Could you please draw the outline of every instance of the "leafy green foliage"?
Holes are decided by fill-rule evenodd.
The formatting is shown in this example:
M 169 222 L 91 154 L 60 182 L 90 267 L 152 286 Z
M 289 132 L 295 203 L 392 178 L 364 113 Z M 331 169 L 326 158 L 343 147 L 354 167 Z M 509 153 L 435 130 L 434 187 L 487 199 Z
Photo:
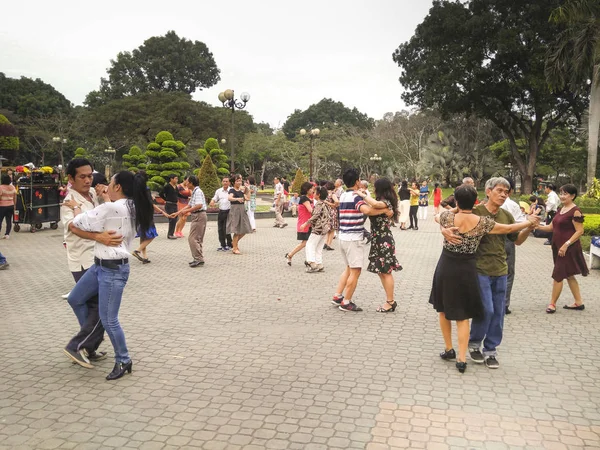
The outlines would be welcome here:
M 303 183 L 308 181 L 308 179 L 304 174 L 300 168 L 298 168 L 295 175 L 294 179 L 290 188 L 291 189 L 291 193 L 300 193 L 300 188 Z
M 588 189 L 585 196 L 589 198 L 600 200 L 600 180 L 596 178 L 594 178 L 592 183 Z
M 163 147 L 171 147 L 168 145 L 163 145 L 164 142 L 169 141 L 167 142 L 172 142 L 174 143 L 173 139 L 173 135 L 170 132 L 166 131 L 162 131 L 157 134 L 155 139 L 155 143 L 160 145 Z
M 90 92 L 86 98 L 85 103 L 90 106 L 96 106 L 112 99 L 116 99 L 154 91 L 192 93 L 199 89 L 211 87 L 220 80 L 220 72 L 208 47 L 200 41 L 191 41 L 180 37 L 173 31 L 168 31 L 165 36 L 150 37 L 138 48 L 130 52 L 120 52 L 115 60 L 111 60 L 111 66 L 108 70 L 108 79 L 102 78 L 99 91 Z
M 212 198 L 217 189 L 221 188 L 221 184 L 217 174 L 216 168 L 211 159 L 210 156 L 206 156 L 199 170 L 198 177 L 200 187 L 204 193 L 207 198 Z
M 19 139 L 15 128 L 5 116 L 0 114 L 0 151 L 4 157 L 5 157 L 9 160 L 13 159 L 16 153 L 19 148 Z
M 312 128 L 320 128 L 336 126 L 349 126 L 364 130 L 369 130 L 374 127 L 375 121 L 357 110 L 357 108 L 350 109 L 340 102 L 336 102 L 331 99 L 324 98 L 319 103 L 309 106 L 305 111 L 295 110 L 288 118 L 282 128 L 285 135 L 290 139 L 296 136 L 299 130 L 304 128 L 308 132 Z
M 84 158 L 88 157 L 88 153 L 87 150 L 81 147 L 79 147 L 75 150 L 74 157 Z
M 153 164 L 146 165 L 147 156 L 142 153 L 141 149 L 137 146 L 132 146 L 129 151 L 129 152 L 123 155 L 123 165 L 130 170 L 136 172 L 139 170 L 144 170 L 149 168 L 149 166 L 158 166 Z M 147 175 L 152 176 L 156 175 L 156 173 L 151 174 L 148 170 Z M 156 170 L 156 167 L 153 168 Z
M 170 147 L 177 148 L 181 146 L 174 139 L 172 133 L 165 131 L 161 131 L 157 133 L 155 140 L 147 145 L 147 150 L 143 156 L 145 160 L 149 160 L 147 174 L 152 177 L 148 183 L 151 190 L 158 191 L 167 183 L 166 179 L 170 174 L 174 174 L 182 178 L 185 170 L 189 168 L 189 164 L 185 161 L 181 161 L 180 156 Z M 132 157 L 130 151 L 130 161 Z M 160 151 L 155 150 L 160 148 Z
M 198 149 L 198 156 L 204 161 L 208 157 L 210 158 L 216 169 L 216 174 L 221 177 L 230 175 L 229 170 L 230 166 L 227 162 L 228 158 L 224 151 L 219 146 L 218 140 L 214 138 L 210 138 L 205 141 L 204 148 Z
M 573 116 L 580 115 L 585 106 L 585 100 L 566 91 L 552 92 L 548 89 L 544 72 L 544 65 L 549 44 L 561 28 L 548 21 L 551 11 L 558 6 L 561 0 L 532 0 L 523 3 L 510 0 L 473 0 L 466 2 L 453 2 L 436 0 L 424 21 L 419 25 L 410 41 L 398 46 L 392 57 L 402 70 L 400 80 L 406 91 L 401 95 L 407 103 L 424 107 L 438 107 L 444 115 L 460 113 L 473 114 L 491 121 L 505 134 L 509 141 L 513 160 L 524 179 L 525 191 L 531 192 L 533 174 L 539 151 L 553 129 L 563 125 Z M 527 139 L 528 151 L 525 157 L 519 154 L 516 145 L 517 139 Z
M 50 115 L 59 113 L 68 114 L 72 111 L 72 104 L 59 92 L 55 88 L 39 79 L 34 80 L 26 77 L 15 79 L 6 77 L 4 73 L 0 72 L 0 109 L 6 109 L 22 117 Z

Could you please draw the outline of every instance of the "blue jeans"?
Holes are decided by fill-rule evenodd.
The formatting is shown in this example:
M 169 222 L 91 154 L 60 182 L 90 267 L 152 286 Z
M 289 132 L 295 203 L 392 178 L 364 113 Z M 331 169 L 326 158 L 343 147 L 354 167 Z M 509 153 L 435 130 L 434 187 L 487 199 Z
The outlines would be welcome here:
M 111 269 L 94 264 L 87 271 L 77 283 L 69 295 L 68 300 L 81 326 L 85 325 L 88 314 L 87 302 L 93 295 L 98 295 L 100 319 L 112 343 L 115 353 L 115 362 L 120 363 L 125 363 L 130 361 L 124 333 L 118 319 L 118 314 L 122 298 L 122 294 L 129 276 L 130 268 L 128 264 L 119 265 L 117 269 Z
M 0 253 L 0 264 L 5 264 L 7 261 L 5 257 L 3 256 L 1 252 Z
M 483 306 L 484 313 L 482 319 L 472 319 L 468 349 L 480 349 L 483 342 L 483 356 L 496 356 L 496 348 L 500 345 L 503 335 L 503 327 L 505 312 L 505 304 L 507 284 L 507 276 L 489 276 L 478 274 L 478 278 Z

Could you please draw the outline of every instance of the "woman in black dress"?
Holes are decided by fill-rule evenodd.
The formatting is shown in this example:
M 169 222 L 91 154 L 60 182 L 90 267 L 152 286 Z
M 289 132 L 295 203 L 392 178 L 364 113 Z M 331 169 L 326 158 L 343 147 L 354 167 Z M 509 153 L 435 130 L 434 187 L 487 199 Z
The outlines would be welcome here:
M 391 228 L 398 215 L 398 199 L 391 181 L 386 178 L 379 178 L 375 183 L 375 199 L 366 196 L 365 192 L 357 192 L 365 201 L 368 205 L 374 208 L 389 208 L 393 213 L 393 217 L 388 217 L 384 212 L 380 215 L 370 217 L 372 241 L 369 256 L 369 264 L 367 270 L 378 275 L 386 294 L 386 303 L 378 308 L 377 312 L 387 313 L 395 311 L 397 304 L 394 299 L 394 283 L 393 272 L 403 270 L 395 255 L 395 243 Z
M 444 239 L 442 252 L 435 271 L 429 302 L 439 314 L 439 321 L 445 344 L 445 351 L 439 355 L 444 360 L 457 359 L 456 367 L 462 374 L 466 369 L 466 354 L 469 337 L 469 319 L 481 316 L 483 312 L 476 267 L 475 253 L 482 237 L 487 234 L 504 234 L 515 233 L 533 225 L 535 221 L 528 220 L 522 223 L 509 225 L 497 224 L 492 218 L 473 215 L 472 211 L 477 195 L 476 188 L 464 184 L 456 188 L 454 196 L 458 206 L 458 212 L 445 211 L 435 219 L 445 228 L 458 227 L 457 233 L 462 239 L 460 244 L 451 244 Z M 451 332 L 451 321 L 456 321 L 458 338 L 458 358 L 453 348 Z

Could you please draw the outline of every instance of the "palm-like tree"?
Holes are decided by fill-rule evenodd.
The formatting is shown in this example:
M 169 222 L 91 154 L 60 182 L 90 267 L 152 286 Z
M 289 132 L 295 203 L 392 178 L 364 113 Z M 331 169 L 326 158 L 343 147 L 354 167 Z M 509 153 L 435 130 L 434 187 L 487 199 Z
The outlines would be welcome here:
M 591 87 L 589 111 L 588 132 L 588 151 L 587 182 L 589 187 L 593 181 L 596 172 L 600 127 L 600 2 L 596 0 L 566 0 L 564 4 L 553 12 L 550 20 L 567 25 L 566 29 L 557 36 L 557 40 L 548 57 L 546 65 L 546 75 L 553 88 L 558 89 L 568 88 L 576 92 L 586 91 Z

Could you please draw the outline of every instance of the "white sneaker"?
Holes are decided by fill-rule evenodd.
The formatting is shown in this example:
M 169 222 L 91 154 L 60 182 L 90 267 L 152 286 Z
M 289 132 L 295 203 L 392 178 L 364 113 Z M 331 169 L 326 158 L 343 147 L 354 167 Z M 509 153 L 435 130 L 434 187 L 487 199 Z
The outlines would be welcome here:
M 10 237 L 10 236 L 6 234 L 7 235 L 4 235 L 2 239 L 7 239 L 7 241 Z
M 62 295 L 61 298 L 66 299 L 68 299 L 68 297 L 70 293 L 69 291 L 69 293 Z

